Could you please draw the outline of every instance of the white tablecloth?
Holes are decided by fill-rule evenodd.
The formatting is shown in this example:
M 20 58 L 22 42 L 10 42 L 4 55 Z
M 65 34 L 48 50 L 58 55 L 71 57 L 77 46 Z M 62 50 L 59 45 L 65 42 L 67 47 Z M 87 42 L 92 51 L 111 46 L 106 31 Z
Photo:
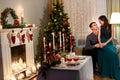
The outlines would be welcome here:
M 93 73 L 92 58 L 90 56 L 86 56 L 85 59 L 79 60 L 80 64 L 75 66 L 67 66 L 67 65 L 63 67 L 64 66 L 60 67 L 62 66 L 52 67 L 49 71 L 48 69 L 47 73 L 46 77 L 47 75 L 47 80 L 93 80 Z M 44 78 L 39 75 L 38 76 L 38 80 L 44 80 Z

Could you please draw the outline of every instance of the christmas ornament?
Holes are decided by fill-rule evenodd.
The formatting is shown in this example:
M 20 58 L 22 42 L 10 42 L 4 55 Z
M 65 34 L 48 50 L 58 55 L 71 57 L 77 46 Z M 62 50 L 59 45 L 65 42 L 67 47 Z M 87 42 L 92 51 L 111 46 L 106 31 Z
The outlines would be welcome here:
M 60 14 L 61 15 L 62 15 L 61 11 Z
M 48 25 L 50 25 L 50 22 L 48 22 Z
M 68 50 L 65 50 L 66 53 L 68 53 Z
M 66 42 L 68 42 L 68 39 L 65 39 Z
M 68 36 L 70 33 L 71 32 L 67 32 Z
M 19 25 L 19 22 L 16 18 L 14 21 L 14 25 L 17 26 Z
M 51 25 L 50 30 L 53 30 L 53 26 L 52 27 Z
M 58 20 L 54 19 L 54 23 L 55 22 Z
M 61 57 L 59 53 L 58 53 L 54 56 L 58 59 L 62 58 Z
M 45 32 L 48 30 L 44 29 L 44 33 Z
M 62 20 L 61 16 L 59 19 L 60 20 Z
M 56 11 L 56 9 L 53 10 Z
M 65 30 L 63 27 L 62 31 L 64 32 Z
M 48 16 L 48 21 L 50 18 L 50 16 Z
M 60 9 L 61 5 L 61 4 L 57 4 L 57 5 Z
M 30 28 L 34 26 L 32 24 L 28 24 L 27 28 L 28 27 Z
M 67 28 L 70 29 L 70 27 Z
M 65 22 L 62 23 L 63 26 L 66 26 L 67 24 L 66 20 Z
M 54 14 L 52 13 L 54 12 L 50 12 L 50 15 Z

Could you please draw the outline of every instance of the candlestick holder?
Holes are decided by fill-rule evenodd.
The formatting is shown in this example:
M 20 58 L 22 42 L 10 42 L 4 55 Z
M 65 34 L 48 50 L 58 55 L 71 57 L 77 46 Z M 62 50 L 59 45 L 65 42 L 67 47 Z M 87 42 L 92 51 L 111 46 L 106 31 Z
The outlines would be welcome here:
M 55 49 L 53 49 L 53 56 L 55 56 Z
M 70 49 L 70 53 L 72 53 L 72 46 Z
M 59 48 L 60 52 L 62 52 L 62 47 Z
M 45 63 L 46 61 L 46 54 L 43 54 L 44 60 Z
M 46 48 L 44 48 L 43 56 L 44 60 L 45 63 L 46 61 Z

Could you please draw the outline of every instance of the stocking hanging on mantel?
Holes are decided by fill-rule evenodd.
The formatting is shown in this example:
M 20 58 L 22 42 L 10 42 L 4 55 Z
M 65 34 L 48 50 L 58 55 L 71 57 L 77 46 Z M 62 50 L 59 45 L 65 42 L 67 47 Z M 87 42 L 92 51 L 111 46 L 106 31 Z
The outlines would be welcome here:
M 27 32 L 28 33 L 26 33 L 28 38 L 28 42 L 32 41 L 33 39 L 33 35 L 31 27 Z
M 10 46 L 14 45 L 16 41 L 16 36 L 14 30 L 10 31 L 7 35 L 7 38 L 9 42 Z
M 20 41 L 20 44 L 24 44 L 25 42 L 25 34 L 23 30 L 22 29 L 19 33 L 18 31 L 18 37 Z
M 11 40 L 14 45 L 16 41 L 16 38 L 14 30 L 12 30 L 11 36 Z

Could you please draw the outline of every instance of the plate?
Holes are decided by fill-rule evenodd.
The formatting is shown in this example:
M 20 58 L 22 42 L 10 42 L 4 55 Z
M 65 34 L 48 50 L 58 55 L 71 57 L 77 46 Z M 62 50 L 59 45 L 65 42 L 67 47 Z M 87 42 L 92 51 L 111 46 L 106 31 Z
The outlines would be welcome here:
M 67 61 L 66 64 L 68 65 L 72 65 L 70 66 L 74 65 L 72 66 L 78 65 L 81 63 L 79 61 L 75 62 L 74 61 L 70 62 Z
M 82 60 L 86 58 L 86 56 L 78 56 L 79 60 Z

